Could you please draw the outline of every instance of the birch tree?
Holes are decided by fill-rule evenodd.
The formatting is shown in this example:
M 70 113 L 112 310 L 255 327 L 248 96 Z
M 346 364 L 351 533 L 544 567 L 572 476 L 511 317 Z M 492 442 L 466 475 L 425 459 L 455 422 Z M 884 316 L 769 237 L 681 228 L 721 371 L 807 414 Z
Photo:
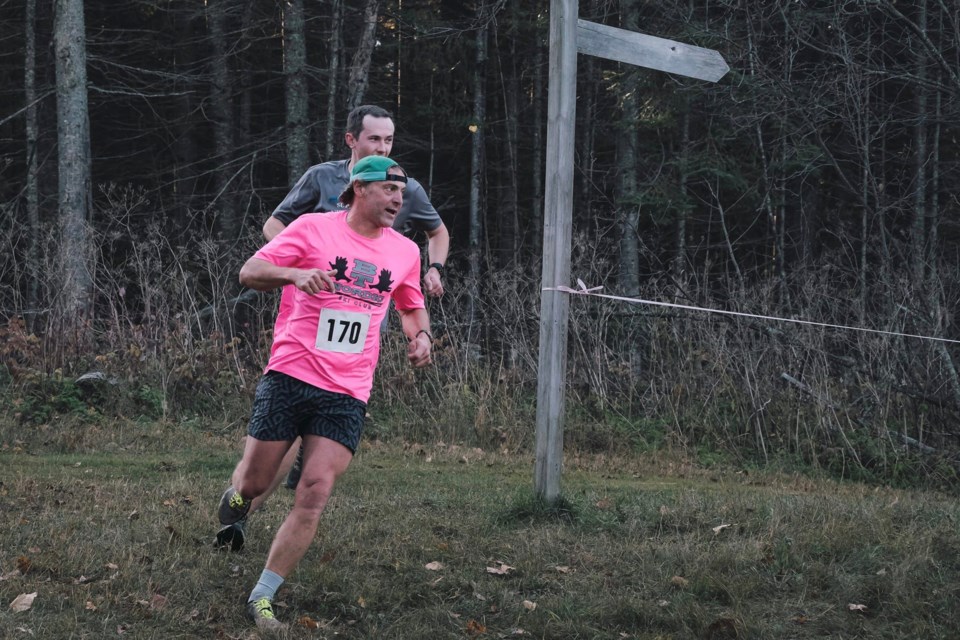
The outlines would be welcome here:
M 86 51 L 84 9 L 82 0 L 56 0 L 54 24 L 54 47 L 56 62 L 58 168 L 59 212 L 62 232 L 60 238 L 62 274 L 60 305 L 61 321 L 77 330 L 91 312 L 92 278 L 89 266 L 90 248 L 89 217 L 91 213 L 90 131 L 87 94 Z

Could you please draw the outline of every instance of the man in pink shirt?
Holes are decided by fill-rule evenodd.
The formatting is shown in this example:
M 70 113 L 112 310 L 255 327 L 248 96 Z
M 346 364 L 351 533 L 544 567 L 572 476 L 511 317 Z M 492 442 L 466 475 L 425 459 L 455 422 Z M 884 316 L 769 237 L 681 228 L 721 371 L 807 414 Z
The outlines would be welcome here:
M 272 631 L 286 627 L 273 616 L 272 601 L 279 586 L 296 567 L 316 533 L 321 515 L 337 478 L 346 470 L 358 445 L 379 352 L 379 330 L 392 298 L 409 342 L 407 357 L 414 368 L 430 364 L 432 336 L 420 284 L 420 253 L 417 245 L 391 228 L 401 206 L 407 177 L 394 160 L 381 156 L 367 156 L 353 166 L 350 183 L 339 199 L 349 207 L 346 211 L 302 215 L 249 259 L 240 270 L 241 284 L 261 291 L 285 286 L 292 305 L 287 315 L 278 318 L 269 362 L 257 388 L 244 452 L 217 510 L 221 524 L 230 525 L 245 516 L 253 499 L 267 490 L 292 442 L 300 435 L 304 446 L 304 464 L 293 507 L 274 537 L 263 573 L 248 600 L 247 611 L 261 630 Z

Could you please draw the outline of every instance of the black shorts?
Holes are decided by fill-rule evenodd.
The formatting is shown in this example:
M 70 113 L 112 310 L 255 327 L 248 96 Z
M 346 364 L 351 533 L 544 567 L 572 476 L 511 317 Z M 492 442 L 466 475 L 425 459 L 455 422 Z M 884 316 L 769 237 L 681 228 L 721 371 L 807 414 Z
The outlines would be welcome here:
M 293 441 L 297 436 L 314 435 L 334 440 L 355 453 L 362 432 L 366 411 L 366 404 L 350 396 L 321 389 L 279 372 L 270 371 L 263 376 L 257 386 L 248 431 L 251 437 L 264 441 Z

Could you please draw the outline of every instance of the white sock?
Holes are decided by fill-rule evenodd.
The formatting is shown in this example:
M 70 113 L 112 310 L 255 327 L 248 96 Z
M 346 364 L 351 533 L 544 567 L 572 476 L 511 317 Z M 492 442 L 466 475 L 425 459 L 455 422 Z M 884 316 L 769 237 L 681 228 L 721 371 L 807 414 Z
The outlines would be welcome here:
M 272 602 L 277 591 L 284 582 L 283 577 L 267 569 L 264 569 L 256 585 L 248 598 L 248 602 L 253 602 L 265 598 Z

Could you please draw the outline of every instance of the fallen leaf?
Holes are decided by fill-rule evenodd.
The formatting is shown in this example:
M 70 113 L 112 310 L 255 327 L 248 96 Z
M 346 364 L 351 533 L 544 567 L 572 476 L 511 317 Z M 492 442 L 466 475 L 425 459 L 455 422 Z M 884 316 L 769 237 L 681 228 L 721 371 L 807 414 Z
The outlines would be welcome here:
M 119 567 L 117 564 L 110 562 L 112 563 L 107 563 L 103 566 L 108 569 L 112 571 L 115 571 L 119 569 Z
M 537 608 L 537 604 L 536 603 L 529 600 L 525 600 L 522 602 L 522 606 L 528 611 L 533 611 Z
M 135 520 L 139 519 L 140 515 L 139 511 L 135 510 L 128 514 L 127 518 L 130 520 Z
M 12 578 L 18 577 L 22 575 L 18 568 L 8 573 L 0 575 L 0 582 L 6 581 Z
M 487 573 L 498 575 L 506 575 L 515 569 L 515 568 L 506 564 L 501 561 L 495 561 L 498 566 L 488 567 L 486 569 Z
M 471 619 L 466 626 L 466 630 L 469 635 L 473 636 L 477 636 L 482 634 L 486 632 L 486 628 L 483 624 Z
M 89 611 L 95 611 L 98 609 L 97 608 L 96 604 L 91 601 L 86 601 L 85 605 L 85 609 Z
M 11 604 L 10 607 L 14 612 L 21 612 L 28 611 L 31 607 L 37 595 L 37 591 L 29 594 L 21 594 L 16 597 Z
M 557 572 L 565 574 L 569 573 L 571 570 L 569 566 L 556 566 L 555 569 Z
M 718 526 L 713 528 L 712 530 L 714 534 L 718 534 L 723 531 L 723 530 L 732 526 L 734 526 L 730 524 L 722 524 Z
M 168 598 L 161 594 L 154 594 L 151 599 L 150 603 L 149 608 L 153 610 L 162 610 L 167 606 L 168 602 Z
M 32 565 L 32 561 L 28 557 L 24 556 L 19 556 L 16 561 L 18 571 L 24 575 L 28 573 Z
M 658 606 L 663 607 L 669 606 L 670 602 L 664 599 L 662 599 L 657 602 Z
M 361 595 L 357 600 L 358 605 L 362 608 L 366 608 L 366 601 Z
M 612 506 L 612 502 L 608 497 L 604 497 L 594 504 L 599 509 L 605 510 L 610 508 Z
M 867 610 L 867 606 L 862 604 L 856 604 L 850 603 L 852 604 L 848 604 L 848 611 L 864 612 Z
M 304 615 L 297 620 L 299 625 L 308 629 L 319 629 L 320 625 L 317 621 L 313 619 L 308 616 Z
M 441 562 L 437 561 L 433 561 L 425 565 L 425 569 L 432 571 L 438 571 L 443 570 L 444 566 Z
M 676 587 L 683 589 L 689 587 L 689 581 L 683 577 L 674 575 L 671 579 L 671 584 Z

